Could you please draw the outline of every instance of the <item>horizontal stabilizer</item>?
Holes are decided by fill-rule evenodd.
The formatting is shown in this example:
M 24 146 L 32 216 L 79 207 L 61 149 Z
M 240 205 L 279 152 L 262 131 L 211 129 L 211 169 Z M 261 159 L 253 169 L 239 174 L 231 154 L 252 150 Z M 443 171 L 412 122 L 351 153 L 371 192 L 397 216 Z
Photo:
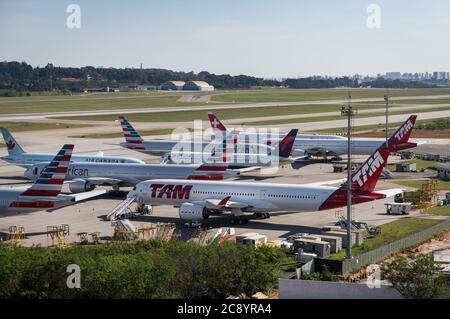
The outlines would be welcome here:
M 405 190 L 398 188 L 394 188 L 396 189 L 379 190 L 377 190 L 377 193 L 385 195 L 387 197 L 392 197 L 398 194 L 404 193 L 402 192 Z

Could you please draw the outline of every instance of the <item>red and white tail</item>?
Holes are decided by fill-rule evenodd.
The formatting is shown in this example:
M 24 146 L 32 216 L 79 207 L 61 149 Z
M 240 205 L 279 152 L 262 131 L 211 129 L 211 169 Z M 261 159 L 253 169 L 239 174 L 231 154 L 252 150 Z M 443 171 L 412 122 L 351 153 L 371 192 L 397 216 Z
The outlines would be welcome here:
M 119 117 L 120 122 L 126 142 L 132 144 L 142 144 L 143 140 L 136 130 L 134 128 L 129 122 L 126 117 L 122 116 Z
M 33 185 L 19 196 L 36 196 L 51 197 L 59 195 L 61 192 L 64 181 L 66 176 L 74 145 L 70 144 L 65 144 L 62 148 L 50 163 L 44 169 L 39 177 Z
M 351 182 L 352 180 L 352 187 L 357 190 L 372 192 L 375 188 L 381 173 L 387 163 L 388 158 L 391 153 L 400 150 L 402 150 L 416 146 L 416 144 L 408 142 L 409 138 L 414 126 L 417 116 L 413 115 L 406 120 L 388 140 L 387 145 L 385 143 L 381 146 L 361 165 L 353 172 Z
M 389 155 L 393 152 L 417 146 L 417 144 L 408 142 L 409 137 L 413 129 L 417 116 L 412 114 L 404 123 L 391 137 L 387 143 L 383 143 L 368 159 L 355 170 L 351 176 L 352 188 L 352 204 L 362 203 L 387 197 L 384 194 L 375 192 L 374 191 L 379 178 L 388 160 Z M 339 188 L 324 201 L 319 209 L 321 210 L 347 206 L 347 184 L 344 184 Z
M 225 133 L 227 130 L 223 123 L 217 118 L 213 112 L 208 112 L 208 115 L 210 122 L 212 128 L 215 129 L 219 130 Z

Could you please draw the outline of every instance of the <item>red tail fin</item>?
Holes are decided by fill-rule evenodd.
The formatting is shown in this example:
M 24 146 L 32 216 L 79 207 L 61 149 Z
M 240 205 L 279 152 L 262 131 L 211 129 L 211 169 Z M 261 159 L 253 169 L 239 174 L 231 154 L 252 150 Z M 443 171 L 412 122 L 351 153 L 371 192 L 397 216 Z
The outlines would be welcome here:
M 414 143 L 409 143 L 408 140 L 414 125 L 416 118 L 414 114 L 398 129 L 388 141 L 387 146 L 385 142 L 362 164 L 354 171 L 351 177 L 352 187 L 352 204 L 362 203 L 379 199 L 386 198 L 384 194 L 373 192 L 378 181 L 379 177 L 385 166 L 391 152 L 401 149 L 405 149 L 416 146 Z M 347 204 L 347 185 L 344 184 L 329 196 L 322 204 L 318 210 L 323 210 L 346 206 Z
M 292 129 L 280 142 L 277 147 L 279 151 L 279 157 L 287 158 L 291 155 L 293 146 L 297 135 L 298 131 L 297 129 Z
M 356 189 L 370 192 L 374 190 L 377 182 L 382 171 L 387 162 L 390 153 L 399 150 L 410 148 L 415 146 L 414 142 L 409 144 L 408 140 L 413 129 L 417 116 L 415 115 L 411 115 L 388 140 L 388 145 L 384 144 L 377 149 L 362 165 L 360 165 L 352 175 L 352 186 Z
M 212 128 L 215 129 L 219 130 L 223 132 L 226 132 L 227 130 L 226 128 L 221 121 L 217 118 L 213 112 L 208 112 L 208 115 L 210 122 Z

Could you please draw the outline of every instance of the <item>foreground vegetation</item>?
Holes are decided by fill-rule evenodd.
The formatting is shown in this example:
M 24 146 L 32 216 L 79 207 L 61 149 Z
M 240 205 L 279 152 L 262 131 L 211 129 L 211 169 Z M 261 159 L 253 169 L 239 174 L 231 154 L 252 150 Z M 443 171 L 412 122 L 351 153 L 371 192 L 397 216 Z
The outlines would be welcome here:
M 269 247 L 254 249 L 232 243 L 214 244 L 206 246 L 177 241 L 164 242 L 152 240 L 128 244 L 118 244 L 114 243 L 88 246 L 74 246 L 61 249 L 52 249 L 36 247 L 30 248 L 17 247 L 0 244 L 0 298 L 222 298 L 243 293 L 250 295 L 258 291 L 266 291 L 276 285 L 281 262 L 287 257 L 281 250 Z M 72 264 L 79 265 L 81 270 L 81 289 L 69 289 L 66 284 L 67 276 L 67 266 Z
M 403 218 L 381 225 L 381 234 L 366 239 L 363 244 L 354 246 L 352 249 L 352 255 L 357 255 L 374 249 L 393 242 L 402 238 L 403 238 L 430 227 L 439 223 L 441 221 L 421 218 L 402 217 Z M 345 250 L 330 255 L 329 259 L 343 259 L 345 256 Z

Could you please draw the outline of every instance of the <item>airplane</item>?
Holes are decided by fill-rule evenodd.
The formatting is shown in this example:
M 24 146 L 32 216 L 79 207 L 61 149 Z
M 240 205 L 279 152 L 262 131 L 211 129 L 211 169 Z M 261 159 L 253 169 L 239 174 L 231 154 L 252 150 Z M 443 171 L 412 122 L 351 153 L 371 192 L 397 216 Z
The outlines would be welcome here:
M 312 134 L 308 136 L 304 134 L 299 134 L 295 140 L 292 155 L 297 158 L 310 158 L 311 156 L 322 157 L 326 159 L 329 157 L 341 158 L 339 157 L 348 153 L 348 142 L 346 137 L 331 135 L 318 135 Z M 370 155 L 375 150 L 383 144 L 386 140 L 374 139 L 362 139 L 352 138 L 352 154 L 357 155 Z M 227 129 L 223 123 L 210 111 L 208 114 L 211 125 L 213 129 L 216 129 L 224 133 L 229 132 L 234 132 L 234 130 Z M 275 136 L 274 138 L 267 134 L 261 134 L 257 136 L 262 139 L 257 143 L 265 143 L 269 145 L 278 142 L 279 137 Z M 240 134 L 247 134 L 247 132 L 240 132 Z
M 106 163 L 75 163 L 73 162 L 69 164 L 67 174 L 65 179 L 68 183 L 69 188 L 72 193 L 91 191 L 97 186 L 112 186 L 116 192 L 122 187 L 127 187 L 134 186 L 141 181 L 158 178 L 184 179 L 197 180 L 219 180 L 234 177 L 240 175 L 241 171 L 229 169 L 226 165 L 201 165 L 197 164 L 187 165 L 159 164 L 119 164 L 121 165 Z M 38 163 L 27 167 L 23 175 L 30 179 L 36 179 L 42 172 L 49 163 Z
M 285 211 L 298 212 L 327 210 L 347 206 L 347 186 L 346 181 L 338 187 L 329 186 L 337 183 L 334 181 L 323 182 L 300 185 L 261 183 L 251 183 L 230 181 L 226 182 L 158 179 L 141 182 L 136 185 L 132 191 L 128 193 L 128 198 L 136 202 L 138 206 L 165 205 L 172 205 L 179 208 L 179 218 L 193 222 L 205 220 L 211 215 L 231 212 L 235 223 L 243 224 L 252 218 L 269 218 L 270 212 Z M 411 115 L 391 137 L 388 141 L 376 149 L 370 157 L 355 170 L 351 176 L 352 190 L 352 204 L 357 204 L 377 200 L 396 195 L 402 191 L 401 189 L 392 189 L 375 191 L 375 187 L 382 171 L 386 164 L 390 153 L 418 146 L 408 141 L 417 117 L 416 115 Z M 249 218 L 248 213 L 253 213 Z
M 82 193 L 75 195 L 71 195 L 61 194 L 63 184 L 74 146 L 70 144 L 65 144 L 62 148 L 42 172 L 37 180 L 30 186 L 26 187 L 0 188 L 0 213 L 27 213 L 37 211 L 53 209 L 73 204 L 79 201 L 95 197 L 107 192 L 103 190 Z
M 15 139 L 8 129 L 4 127 L 0 128 L 7 148 L 8 155 L 0 157 L 2 159 L 8 163 L 24 167 L 33 164 L 43 162 L 48 162 L 52 160 L 55 154 L 51 153 L 35 153 L 25 152 L 24 150 Z M 145 164 L 145 162 L 141 160 L 129 157 L 115 156 L 104 156 L 102 152 L 100 152 L 95 155 L 74 155 L 71 157 L 73 162 L 100 163 L 128 163 Z
M 197 141 L 178 141 L 156 140 L 144 140 L 124 116 L 119 117 L 125 139 L 125 143 L 120 143 L 121 146 L 130 149 L 153 155 L 161 155 L 161 163 L 210 163 L 208 164 L 226 163 L 234 168 L 270 166 L 275 162 L 282 163 L 287 161 L 291 154 L 292 145 L 298 130 L 292 130 L 282 139 L 272 146 L 264 144 L 246 143 L 227 143 L 228 139 L 224 139 L 220 133 L 220 142 L 212 141 L 205 142 Z
M 245 132 L 245 130 L 230 129 L 226 128 L 224 124 L 220 120 L 213 112 L 208 112 L 208 116 L 211 126 L 214 130 L 218 130 L 225 134 L 237 134 L 242 133 L 250 136 L 255 135 L 260 135 L 260 133 L 254 132 Z M 297 133 L 297 139 L 324 139 L 347 140 L 345 137 L 337 135 L 329 134 L 319 134 Z M 281 138 L 286 134 L 280 133 L 276 134 L 276 138 Z M 270 131 L 264 135 L 270 136 Z

